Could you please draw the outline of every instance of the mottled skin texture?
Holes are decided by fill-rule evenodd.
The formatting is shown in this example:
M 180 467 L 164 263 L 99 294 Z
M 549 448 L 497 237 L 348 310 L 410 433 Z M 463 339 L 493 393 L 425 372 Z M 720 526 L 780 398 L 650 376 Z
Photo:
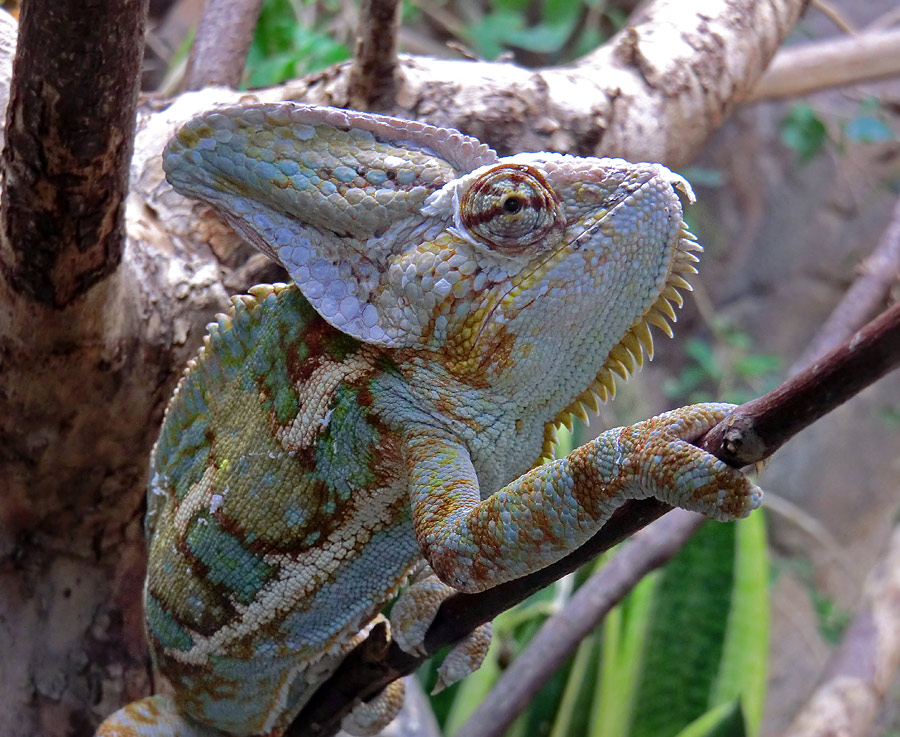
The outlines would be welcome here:
M 688 443 L 728 413 L 727 405 L 696 405 L 606 433 L 562 459 L 545 463 L 556 425 L 613 392 L 613 374 L 627 375 L 652 347 L 649 323 L 666 330 L 699 248 L 685 227 L 676 188 L 691 196 L 685 181 L 658 165 L 537 153 L 502 159 L 474 139 L 421 124 L 323 108 L 286 104 L 222 110 L 191 121 L 166 148 L 165 169 L 176 190 L 209 203 L 248 240 L 288 269 L 294 284 L 256 287 L 215 323 L 171 401 L 151 462 L 147 522 L 150 556 L 145 602 L 153 660 L 174 690 L 174 698 L 155 696 L 118 711 L 98 732 L 110 735 L 278 735 L 424 558 L 443 584 L 426 569 L 392 611 L 393 636 L 408 651 L 417 651 L 440 600 L 453 590 L 478 591 L 540 569 L 582 544 L 625 499 L 651 496 L 725 520 L 744 515 L 759 504 L 760 492 L 744 476 Z M 448 655 L 440 678 L 450 683 L 478 666 L 490 634 L 484 627 Z M 394 688 L 346 722 L 355 732 L 371 732 L 390 720 L 400 701 Z

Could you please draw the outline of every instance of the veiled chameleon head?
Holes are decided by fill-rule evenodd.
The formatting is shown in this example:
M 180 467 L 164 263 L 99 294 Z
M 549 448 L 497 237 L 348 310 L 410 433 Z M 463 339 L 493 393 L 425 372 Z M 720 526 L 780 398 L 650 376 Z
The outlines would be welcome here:
M 190 121 L 168 145 L 163 159 L 168 178 L 178 192 L 205 200 L 260 249 L 283 264 L 316 310 L 335 327 L 361 340 L 381 346 L 425 350 L 461 379 L 498 387 L 571 380 L 567 395 L 590 403 L 612 390 L 612 372 L 626 375 L 652 346 L 648 322 L 672 334 L 666 321 L 675 319 L 671 302 L 682 303 L 676 288 L 688 286 L 679 274 L 694 272 L 692 251 L 700 250 L 684 226 L 677 190 L 692 198 L 688 183 L 660 165 L 544 153 L 521 154 L 502 159 L 481 143 L 457 132 L 408 121 L 333 109 L 285 103 L 224 109 Z

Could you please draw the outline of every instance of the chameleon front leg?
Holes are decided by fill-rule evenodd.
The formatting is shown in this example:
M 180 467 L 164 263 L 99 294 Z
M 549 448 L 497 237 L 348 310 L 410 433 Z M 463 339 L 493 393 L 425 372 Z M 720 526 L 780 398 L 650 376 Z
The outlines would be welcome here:
M 744 474 L 691 444 L 727 415 L 733 406 L 724 404 L 698 404 L 674 410 L 628 427 L 610 429 L 565 457 L 533 469 L 482 501 L 476 473 L 465 447 L 459 441 L 425 429 L 407 437 L 406 453 L 415 533 L 423 554 L 439 578 L 459 591 L 477 592 L 536 571 L 565 556 L 592 536 L 625 500 L 651 497 L 724 521 L 744 516 L 760 504 L 762 493 Z

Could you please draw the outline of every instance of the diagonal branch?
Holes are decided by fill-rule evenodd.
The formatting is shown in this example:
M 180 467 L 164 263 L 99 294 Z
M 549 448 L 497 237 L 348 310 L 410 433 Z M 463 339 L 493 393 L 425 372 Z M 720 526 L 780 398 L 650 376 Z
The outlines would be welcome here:
M 831 38 L 781 50 L 744 102 L 751 102 L 774 98 L 791 98 L 826 88 L 887 78 L 900 74 L 900 29 L 881 31 L 871 31 L 850 37 Z
M 866 737 L 900 668 L 900 530 L 899 526 L 894 529 L 885 553 L 869 574 L 864 585 L 861 606 L 847 630 L 840 645 L 829 660 L 823 680 L 783 737 L 828 737 L 833 734 L 848 737 Z
M 887 694 L 900 662 L 900 526 L 896 526 L 888 544 L 886 552 L 870 573 L 863 588 L 863 600 L 841 643 L 832 655 L 819 685 L 786 732 L 785 737 L 826 737 L 836 731 L 849 737 L 862 737 L 867 733 Z M 816 337 L 809 353 L 815 354 L 816 348 L 845 334 L 852 321 L 884 301 L 891 287 L 900 281 L 900 198 L 891 219 L 876 249 L 863 265 L 861 274 L 854 282 Z
M 549 619 L 463 726 L 460 736 L 471 727 L 481 737 L 501 733 L 547 681 L 590 629 L 586 624 L 598 622 L 651 568 L 663 564 L 673 557 L 699 526 L 700 517 L 695 516 L 695 525 L 673 521 L 688 516 L 683 510 L 674 510 L 640 532 L 597 574 L 583 585 L 593 593 L 582 597 L 577 593 L 560 613 Z M 893 217 L 874 251 L 865 261 L 860 275 L 851 286 L 791 373 L 795 374 L 851 336 L 855 329 L 877 313 L 892 286 L 900 279 L 900 203 L 899 199 Z M 860 633 L 852 638 L 853 646 L 842 646 L 835 672 L 846 672 L 848 663 L 863 661 L 885 663 L 900 662 L 900 638 L 892 639 L 884 631 L 861 624 L 854 626 Z M 887 693 L 880 680 L 868 689 L 839 690 L 828 684 L 822 690 L 832 702 L 828 711 L 843 708 L 849 714 L 858 712 L 852 704 L 844 705 L 834 695 L 844 694 L 848 700 L 871 694 L 880 699 Z M 897 590 L 884 585 L 858 617 L 867 623 L 873 608 L 878 607 L 884 612 L 890 611 L 880 600 L 899 595 Z M 900 534 L 899 530 L 893 542 L 894 556 L 900 555 Z M 871 669 L 871 673 L 896 670 L 896 664 Z M 895 621 L 900 615 L 900 607 L 896 607 Z M 817 709 L 809 706 L 809 714 L 816 713 Z
M 892 370 L 900 363 L 900 302 L 858 331 L 848 340 L 768 394 L 744 404 L 707 434 L 704 446 L 727 463 L 736 466 L 748 465 L 764 460 L 800 431 Z

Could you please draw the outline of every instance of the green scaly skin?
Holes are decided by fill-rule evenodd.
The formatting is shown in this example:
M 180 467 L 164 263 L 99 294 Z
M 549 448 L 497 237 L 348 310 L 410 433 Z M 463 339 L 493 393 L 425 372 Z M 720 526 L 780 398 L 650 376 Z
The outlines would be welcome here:
M 407 651 L 417 651 L 440 600 L 451 591 L 478 591 L 540 569 L 580 546 L 624 500 L 651 496 L 725 520 L 745 515 L 760 503 L 760 491 L 741 474 L 688 443 L 728 414 L 727 404 L 695 405 L 605 433 L 560 460 L 544 463 L 558 423 L 609 396 L 615 374 L 628 375 L 652 349 L 650 323 L 666 331 L 699 249 L 685 227 L 676 189 L 692 197 L 686 182 L 659 165 L 541 153 L 502 158 L 479 142 L 453 131 L 378 116 L 287 103 L 220 110 L 189 122 L 170 143 L 163 160 L 175 190 L 206 201 L 253 244 L 288 268 L 293 284 L 256 287 L 213 324 L 199 357 L 191 363 L 169 406 L 152 458 L 147 525 L 151 553 L 144 601 L 154 662 L 175 691 L 127 705 L 101 726 L 99 735 L 279 735 L 423 559 L 433 572 L 404 593 L 392 611 L 393 636 Z M 401 700 L 397 688 L 358 708 L 345 725 L 359 733 L 373 732 L 391 720 Z M 447 684 L 478 667 L 490 634 L 484 627 L 448 655 L 441 678 Z

